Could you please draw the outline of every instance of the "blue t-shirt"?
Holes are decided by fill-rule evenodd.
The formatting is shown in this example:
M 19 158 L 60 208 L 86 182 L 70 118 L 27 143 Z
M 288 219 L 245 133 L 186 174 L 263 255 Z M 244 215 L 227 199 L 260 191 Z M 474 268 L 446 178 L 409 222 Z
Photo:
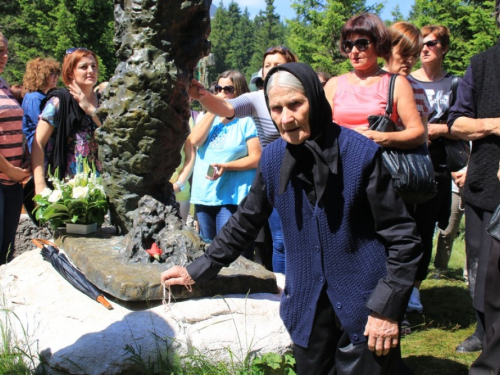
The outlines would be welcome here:
M 24 113 L 22 126 L 22 130 L 25 135 L 27 143 L 31 154 L 32 144 L 37 124 L 39 119 L 38 118 L 41 113 L 41 109 L 40 106 L 42 101 L 46 96 L 43 92 L 39 91 L 27 93 L 26 94 L 23 99 L 22 106 Z
M 246 141 L 257 136 L 257 131 L 253 120 L 248 117 L 234 120 L 226 124 L 221 124 L 221 118 L 216 117 L 213 123 L 206 140 L 198 149 L 193 174 L 193 179 L 191 197 L 191 203 L 212 206 L 231 204 L 238 205 L 243 198 L 247 195 L 256 173 L 256 169 L 241 171 L 226 171 L 219 179 L 212 181 L 206 178 L 208 167 L 212 164 L 233 161 L 249 155 Z

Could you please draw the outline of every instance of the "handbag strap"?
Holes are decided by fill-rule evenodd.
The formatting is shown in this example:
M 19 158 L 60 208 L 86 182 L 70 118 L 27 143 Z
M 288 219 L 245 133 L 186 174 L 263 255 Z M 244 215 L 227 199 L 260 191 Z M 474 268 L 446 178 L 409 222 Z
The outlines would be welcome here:
M 450 108 L 453 106 L 456 100 L 457 92 L 459 81 L 460 76 L 452 76 L 451 88 L 452 94 L 452 99 L 450 104 Z
M 396 78 L 397 78 L 398 74 L 392 74 L 390 79 L 388 91 L 388 99 L 386 107 L 386 115 L 390 117 L 391 113 L 392 115 L 393 106 L 394 90 Z

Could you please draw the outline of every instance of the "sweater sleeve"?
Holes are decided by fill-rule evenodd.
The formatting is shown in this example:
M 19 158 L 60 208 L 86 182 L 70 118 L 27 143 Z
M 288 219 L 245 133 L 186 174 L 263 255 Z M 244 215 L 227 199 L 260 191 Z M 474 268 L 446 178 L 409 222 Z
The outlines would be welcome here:
M 375 223 L 375 231 L 386 248 L 387 258 L 386 265 L 387 275 L 379 281 L 367 302 L 366 306 L 371 310 L 394 320 L 400 320 L 405 311 L 412 288 L 418 264 L 422 255 L 421 240 L 416 228 L 416 224 L 409 214 L 403 202 L 399 197 L 393 187 L 391 176 L 382 161 L 381 153 L 377 153 L 372 164 L 366 191 Z
M 267 197 L 266 188 L 261 172 L 259 168 L 249 193 L 241 202 L 236 212 L 231 217 L 214 239 L 204 255 L 198 258 L 186 267 L 189 274 L 195 282 L 202 282 L 210 279 L 216 276 L 222 267 L 227 267 L 249 246 L 250 242 L 256 238 L 259 231 L 272 213 L 272 207 Z

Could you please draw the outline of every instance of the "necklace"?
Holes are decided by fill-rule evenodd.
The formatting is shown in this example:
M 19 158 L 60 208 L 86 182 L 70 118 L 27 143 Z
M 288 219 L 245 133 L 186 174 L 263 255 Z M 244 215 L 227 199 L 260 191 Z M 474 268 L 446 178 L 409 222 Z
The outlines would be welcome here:
M 380 73 L 384 71 L 384 69 L 383 68 L 379 68 L 379 70 L 375 73 L 371 75 L 364 77 L 360 77 L 355 71 L 351 72 L 356 75 L 356 77 L 360 79 L 361 80 L 365 80 L 372 77 L 379 75 Z

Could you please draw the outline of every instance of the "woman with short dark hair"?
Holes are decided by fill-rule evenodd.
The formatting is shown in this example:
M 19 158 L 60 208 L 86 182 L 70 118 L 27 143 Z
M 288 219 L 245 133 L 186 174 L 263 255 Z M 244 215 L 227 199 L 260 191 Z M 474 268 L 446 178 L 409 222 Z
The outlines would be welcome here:
M 392 75 L 381 68 L 378 64 L 378 57 L 389 59 L 391 51 L 391 36 L 385 25 L 377 15 L 365 13 L 353 17 L 342 27 L 340 45 L 341 53 L 349 59 L 353 68 L 352 72 L 330 79 L 325 86 L 325 93 L 332 108 L 334 122 L 342 126 L 350 128 L 364 135 L 384 147 L 410 149 L 422 145 L 426 140 L 426 131 L 416 107 L 411 86 L 404 77 L 398 76 L 395 81 L 393 111 L 391 119 L 400 126 L 400 131 L 384 133 L 368 129 L 368 115 L 384 115 L 388 96 L 389 82 Z

